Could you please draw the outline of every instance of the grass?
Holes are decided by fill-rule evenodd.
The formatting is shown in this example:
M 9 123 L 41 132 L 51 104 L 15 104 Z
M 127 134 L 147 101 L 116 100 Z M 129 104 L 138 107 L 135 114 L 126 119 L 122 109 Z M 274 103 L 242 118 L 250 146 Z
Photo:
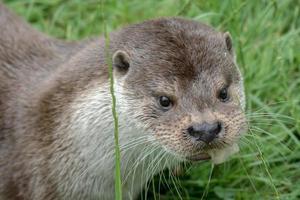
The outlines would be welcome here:
M 185 174 L 169 180 L 166 172 L 166 180 L 159 184 L 156 178 L 149 188 L 146 196 L 150 199 L 200 199 L 205 192 L 204 199 L 300 199 L 300 193 L 300 34 L 300 9 L 298 0 L 250 0 L 246 1 L 238 0 L 221 1 L 213 0 L 200 0 L 196 1 L 178 0 L 147 0 L 143 1 L 135 0 L 122 1 L 104 1 L 104 10 L 102 14 L 106 20 L 108 32 L 114 30 L 125 25 L 160 16 L 182 16 L 211 24 L 221 31 L 229 31 L 232 35 L 239 65 L 244 75 L 247 100 L 247 114 L 250 124 L 249 133 L 241 140 L 241 152 L 228 162 L 215 166 L 213 170 L 210 163 L 203 163 L 190 167 Z M 99 14 L 99 1 L 93 0 L 82 1 L 78 0 L 53 0 L 49 1 L 41 0 L 5 0 L 6 4 L 29 21 L 37 28 L 53 36 L 70 40 L 99 35 L 104 33 L 103 19 Z M 176 181 L 176 187 L 172 183 Z
M 121 163 L 120 156 L 119 135 L 119 128 L 118 115 L 116 109 L 116 99 L 114 89 L 114 80 L 112 63 L 111 56 L 109 53 L 109 47 L 110 41 L 109 34 L 106 30 L 106 23 L 102 23 L 104 24 L 105 46 L 105 53 L 107 59 L 106 63 L 108 64 L 109 71 L 108 69 L 109 74 L 110 86 L 110 91 L 112 99 L 112 112 L 114 123 L 114 134 L 115 154 L 115 199 L 117 200 L 121 200 L 122 198 L 122 194 L 121 173 Z

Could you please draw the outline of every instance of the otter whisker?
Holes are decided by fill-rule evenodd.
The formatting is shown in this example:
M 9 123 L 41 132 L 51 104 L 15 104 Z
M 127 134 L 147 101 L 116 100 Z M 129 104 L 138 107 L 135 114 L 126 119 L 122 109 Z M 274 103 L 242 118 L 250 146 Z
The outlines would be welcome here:
M 129 176 L 129 174 L 130 176 L 133 170 L 134 172 L 132 173 L 135 173 L 136 168 L 140 165 L 141 161 L 142 162 L 150 155 L 160 146 L 156 144 L 156 145 L 155 144 L 151 145 L 152 146 L 150 147 L 154 149 L 150 150 L 150 152 L 148 152 L 144 155 L 142 154 L 141 153 L 135 161 L 132 166 L 133 167 L 132 170 L 130 170 L 124 180 L 126 182 Z M 144 147 L 144 149 L 150 148 L 148 147 Z M 143 152 L 142 150 L 141 152 Z
M 153 176 L 154 176 L 156 171 L 161 171 L 159 170 L 158 170 L 160 163 L 161 165 L 162 160 L 164 160 L 167 154 L 167 152 L 162 150 L 161 150 L 159 154 L 157 154 L 155 159 L 152 159 L 147 169 L 146 170 L 148 174 L 147 179 Z M 145 191 L 145 195 L 146 195 L 148 190 L 148 186 L 146 185 Z M 158 159 L 160 160 L 157 160 Z M 153 165 L 154 164 L 156 165 Z
M 127 173 L 130 174 L 132 173 L 132 177 L 131 180 L 128 181 L 131 181 L 131 190 L 135 189 L 134 188 L 133 185 L 136 180 L 135 181 L 135 176 L 137 168 L 141 165 L 141 162 L 143 165 L 146 160 L 145 158 L 149 157 L 147 156 L 145 157 L 140 160 L 138 156 L 137 162 L 138 161 L 140 161 L 136 164 L 134 164 L 133 168 L 133 172 L 129 172 Z M 128 176 L 125 178 L 125 182 L 127 180 Z M 145 177 L 140 177 L 138 178 L 142 179 Z M 156 149 L 155 147 L 154 149 Z M 150 153 L 149 155 L 151 155 Z M 143 168 L 142 169 L 143 171 Z
M 169 180 L 171 177 L 171 180 L 173 184 L 179 198 L 182 199 L 182 197 L 180 191 L 177 187 L 178 184 L 179 188 L 183 188 L 182 187 L 179 180 L 175 176 L 173 173 L 172 169 L 171 169 L 169 165 L 168 169 L 169 173 Z M 178 161 L 175 157 L 170 158 L 174 161 L 171 162 L 176 164 L 174 164 L 175 167 L 179 166 Z
M 156 172 L 160 171 L 162 171 L 157 169 L 161 167 L 160 165 L 165 158 L 167 154 L 167 152 L 160 148 L 160 150 L 158 154 L 156 154 L 154 159 L 151 159 L 151 161 L 146 170 L 147 171 L 147 175 L 146 178 L 149 179 L 149 178 L 154 176 Z M 147 194 L 148 186 L 147 184 L 145 190 L 145 195 Z M 158 159 L 160 160 L 157 160 Z

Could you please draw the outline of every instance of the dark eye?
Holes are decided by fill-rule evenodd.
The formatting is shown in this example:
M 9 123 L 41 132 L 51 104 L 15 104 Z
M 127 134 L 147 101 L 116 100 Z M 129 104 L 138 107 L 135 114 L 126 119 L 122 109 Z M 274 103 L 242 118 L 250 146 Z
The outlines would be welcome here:
M 218 98 L 223 102 L 225 102 L 229 100 L 229 96 L 227 87 L 222 89 L 221 89 L 218 94 Z
M 161 96 L 160 98 L 159 96 L 159 101 L 160 105 L 164 108 L 162 109 L 166 109 L 166 110 L 171 108 L 172 106 L 172 102 L 169 98 L 165 96 Z

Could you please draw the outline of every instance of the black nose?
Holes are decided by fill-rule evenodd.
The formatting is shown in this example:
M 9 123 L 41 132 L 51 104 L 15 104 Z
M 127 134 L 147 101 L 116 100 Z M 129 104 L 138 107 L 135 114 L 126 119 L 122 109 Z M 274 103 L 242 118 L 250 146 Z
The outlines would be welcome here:
M 200 140 L 206 143 L 209 143 L 216 138 L 219 133 L 221 132 L 222 126 L 220 122 L 216 122 L 211 124 L 205 123 L 199 124 L 195 124 L 191 126 L 187 129 L 189 135 L 190 135 L 198 140 Z

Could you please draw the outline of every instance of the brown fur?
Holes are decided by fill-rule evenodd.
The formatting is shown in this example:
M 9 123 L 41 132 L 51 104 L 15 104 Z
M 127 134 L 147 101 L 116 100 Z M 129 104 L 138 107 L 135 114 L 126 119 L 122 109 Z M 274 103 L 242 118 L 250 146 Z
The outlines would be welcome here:
M 63 182 L 68 182 L 67 177 L 74 175 L 77 169 L 85 169 L 88 164 L 85 159 L 79 156 L 82 150 L 75 147 L 73 140 L 68 137 L 69 122 L 73 112 L 71 105 L 73 100 L 91 88 L 101 87 L 108 82 L 107 66 L 105 61 L 104 42 L 103 38 L 78 42 L 67 42 L 54 39 L 37 32 L 8 10 L 0 2 L 0 153 L 0 199 L 31 199 L 36 200 L 65 199 L 72 198 L 69 188 L 59 189 Z M 224 39 L 224 34 L 217 32 L 208 26 L 195 22 L 177 18 L 148 21 L 137 25 L 133 25 L 111 34 L 110 55 L 118 50 L 122 50 L 128 53 L 130 61 L 129 71 L 124 75 L 116 74 L 117 81 L 123 80 L 123 86 L 127 93 L 126 97 L 136 115 L 139 124 L 147 124 L 147 130 L 151 130 L 163 145 L 183 157 L 209 147 L 193 145 L 181 131 L 195 120 L 206 121 L 199 112 L 207 113 L 214 119 L 219 118 L 228 122 L 228 134 L 232 133 L 235 138 L 244 125 L 244 119 L 243 112 L 237 100 L 227 105 L 217 102 L 215 95 L 222 85 L 231 83 L 233 92 L 240 96 L 236 90 L 241 79 L 240 75 L 236 68 L 231 48 L 228 48 L 228 41 Z M 175 108 L 167 114 L 163 114 L 157 107 L 155 97 L 164 94 L 174 97 Z M 89 199 L 89 186 L 83 187 L 82 191 L 87 192 L 80 198 Z M 64 161 L 64 169 L 58 169 L 59 163 Z M 233 140 L 226 141 L 231 144 Z

